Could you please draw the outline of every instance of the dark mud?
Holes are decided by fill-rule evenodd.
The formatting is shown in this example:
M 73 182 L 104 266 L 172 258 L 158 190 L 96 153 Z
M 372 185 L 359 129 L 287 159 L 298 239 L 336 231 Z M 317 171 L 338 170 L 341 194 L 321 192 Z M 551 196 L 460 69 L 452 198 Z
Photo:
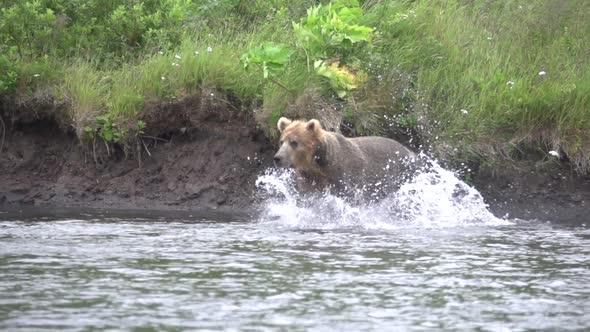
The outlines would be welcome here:
M 42 119 L 14 125 L 7 131 L 3 150 L 0 155 L 0 206 L 4 209 L 25 206 L 71 207 L 101 209 L 137 209 L 176 210 L 229 209 L 249 210 L 257 201 L 255 180 L 271 163 L 274 147 L 245 112 L 219 109 L 198 114 L 183 112 L 196 100 L 186 100 L 184 104 L 156 105 L 146 115 L 153 117 L 146 122 L 153 124 L 149 132 L 155 136 L 143 138 L 140 163 L 137 153 L 127 154 L 119 147 L 113 146 L 107 150 L 103 143 L 81 145 L 73 133 L 67 134 L 52 120 Z M 537 170 L 532 164 L 518 168 L 506 168 L 491 170 L 481 170 L 472 175 L 473 185 L 481 192 L 494 214 L 514 218 L 546 220 L 571 224 L 590 223 L 590 178 L 578 177 L 565 165 L 555 165 L 551 169 Z M 171 114 L 177 114 L 176 119 L 158 118 L 158 114 Z
M 172 127 L 180 129 L 162 138 L 142 138 L 141 168 L 137 153 L 126 155 L 120 147 L 111 146 L 108 150 L 102 142 L 82 146 L 74 135 L 66 135 L 53 121 L 41 120 L 18 126 L 8 132 L 0 160 L 0 205 L 38 205 L 130 209 L 134 208 L 183 210 L 226 207 L 239 208 L 249 207 L 255 199 L 255 179 L 270 163 L 273 148 L 270 143 L 240 111 L 200 117 L 200 125 L 193 127 Z
M 541 170 L 532 162 L 524 162 L 519 165 L 502 168 L 481 170 L 473 177 L 473 186 L 478 189 L 494 214 L 501 217 L 506 215 L 513 218 L 528 219 L 536 219 L 575 225 L 583 224 L 590 225 L 590 177 L 583 177 L 578 175 L 566 164 L 554 164 Z

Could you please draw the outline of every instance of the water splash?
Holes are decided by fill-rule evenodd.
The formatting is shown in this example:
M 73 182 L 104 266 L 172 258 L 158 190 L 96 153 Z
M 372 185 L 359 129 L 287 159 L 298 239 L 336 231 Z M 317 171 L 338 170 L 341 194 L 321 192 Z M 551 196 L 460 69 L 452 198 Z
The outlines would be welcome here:
M 428 160 L 428 167 L 421 170 L 410 180 L 403 184 L 399 189 L 380 200 L 367 203 L 353 204 L 342 198 L 328 193 L 302 195 L 297 192 L 293 178 L 293 171 L 277 170 L 269 170 L 257 179 L 256 184 L 259 192 L 263 199 L 263 212 L 260 217 L 262 222 L 269 222 L 295 228 L 324 229 L 358 228 L 367 229 L 394 229 L 410 227 L 450 227 L 466 225 L 495 225 L 510 224 L 509 221 L 495 217 L 489 210 L 478 191 L 457 178 L 454 173 L 443 168 L 435 161 Z

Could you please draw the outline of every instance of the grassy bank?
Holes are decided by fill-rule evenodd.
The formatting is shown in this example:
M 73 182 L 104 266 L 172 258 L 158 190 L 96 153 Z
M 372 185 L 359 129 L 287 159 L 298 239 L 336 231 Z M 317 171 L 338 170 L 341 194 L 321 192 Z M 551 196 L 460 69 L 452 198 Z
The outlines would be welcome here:
M 317 7 L 316 1 L 186 1 L 176 0 L 133 2 L 120 1 L 9 1 L 1 13 L 0 96 L 27 106 L 27 100 L 52 100 L 68 106 L 51 109 L 64 127 L 74 130 L 82 142 L 100 138 L 111 144 L 131 144 L 146 132 L 143 117 L 147 104 L 172 101 L 204 91 L 223 91 L 218 96 L 238 111 L 253 112 L 260 127 L 272 136 L 276 119 L 282 115 L 320 118 L 330 127 L 340 126 L 355 134 L 378 134 L 400 137 L 415 136 L 437 154 L 453 162 L 478 162 L 492 165 L 523 158 L 552 162 L 549 151 L 557 151 L 563 159 L 568 158 L 581 174 L 590 172 L 590 3 L 584 0 L 530 1 L 439 0 L 435 1 L 341 1 Z M 251 62 L 246 71 L 244 58 Z

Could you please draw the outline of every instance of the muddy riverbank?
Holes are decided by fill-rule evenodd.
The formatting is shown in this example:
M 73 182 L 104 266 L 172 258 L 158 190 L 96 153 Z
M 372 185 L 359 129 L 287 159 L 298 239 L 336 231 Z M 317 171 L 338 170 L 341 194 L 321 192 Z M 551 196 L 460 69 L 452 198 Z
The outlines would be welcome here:
M 17 124 L 8 130 L 0 158 L 0 206 L 46 206 L 104 208 L 176 210 L 211 209 L 247 209 L 257 202 L 255 180 L 271 163 L 274 146 L 243 112 L 222 112 L 198 118 L 198 126 L 184 127 L 156 138 L 144 137 L 143 142 L 141 168 L 136 156 L 126 158 L 123 150 L 111 149 L 106 154 L 106 148 L 98 143 L 94 146 L 82 146 L 73 134 L 66 134 L 52 120 L 38 120 Z M 578 224 L 587 222 L 590 202 L 590 179 L 577 176 L 564 165 L 556 165 L 539 170 L 530 164 L 520 167 L 480 170 L 472 175 L 472 184 L 481 192 L 494 214 L 516 218 L 548 220 Z
M 184 209 L 224 207 L 243 208 L 251 204 L 255 195 L 254 180 L 270 163 L 273 148 L 268 139 L 257 130 L 242 113 L 229 112 L 201 119 L 198 127 L 180 129 L 160 137 L 144 137 L 142 143 L 141 166 L 135 152 L 133 156 L 125 156 L 125 152 L 118 148 L 106 150 L 106 146 L 100 142 L 83 147 L 74 136 L 66 134 L 52 121 L 35 121 L 17 126 L 7 134 L 4 150 L 0 158 L 0 203 L 11 205 L 83 206 L 97 208 L 115 208 Z

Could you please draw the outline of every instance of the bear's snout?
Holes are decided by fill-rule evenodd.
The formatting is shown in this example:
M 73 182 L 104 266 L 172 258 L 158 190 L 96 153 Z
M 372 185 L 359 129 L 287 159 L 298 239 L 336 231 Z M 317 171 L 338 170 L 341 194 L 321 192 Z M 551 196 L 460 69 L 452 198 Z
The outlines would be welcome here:
M 273 162 L 276 167 L 283 168 L 290 168 L 291 166 L 291 162 L 290 155 L 286 154 L 284 150 L 280 150 L 274 155 L 273 160 Z
M 280 156 L 276 155 L 275 155 L 273 159 L 273 162 L 276 167 L 281 167 L 281 160 Z

